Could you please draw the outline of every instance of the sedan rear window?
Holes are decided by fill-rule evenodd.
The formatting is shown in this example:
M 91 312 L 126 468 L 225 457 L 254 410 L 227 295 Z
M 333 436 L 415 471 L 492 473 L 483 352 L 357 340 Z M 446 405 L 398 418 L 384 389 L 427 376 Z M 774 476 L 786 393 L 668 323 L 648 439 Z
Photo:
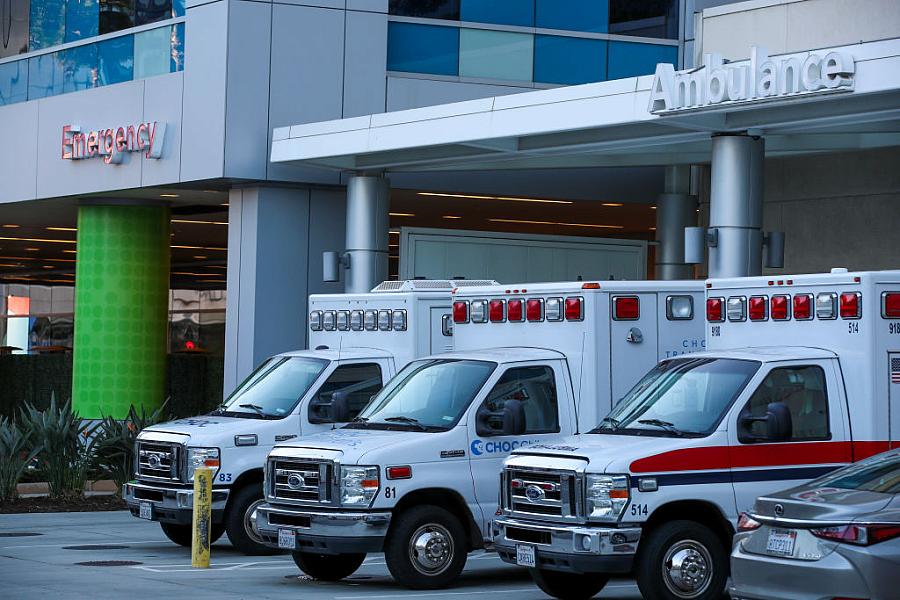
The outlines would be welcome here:
M 877 456 L 839 470 L 820 479 L 817 483 L 819 487 L 832 487 L 844 489 L 867 491 L 891 494 L 900 493 L 900 454 L 892 453 L 884 456 Z

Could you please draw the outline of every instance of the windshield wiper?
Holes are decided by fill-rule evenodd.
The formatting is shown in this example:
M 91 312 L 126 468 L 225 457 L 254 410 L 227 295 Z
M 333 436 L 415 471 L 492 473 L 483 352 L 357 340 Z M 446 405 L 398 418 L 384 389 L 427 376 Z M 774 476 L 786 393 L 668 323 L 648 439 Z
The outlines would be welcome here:
M 414 418 L 405 416 L 397 416 L 393 417 L 387 417 L 383 419 L 386 422 L 398 422 L 413 425 L 419 428 L 423 431 L 428 431 L 427 427 Z
M 253 410 L 262 417 L 266 418 L 270 416 L 265 412 L 261 406 L 255 404 L 249 403 L 237 405 L 242 408 L 247 408 Z
M 659 427 L 679 437 L 682 437 L 687 433 L 675 427 L 673 423 L 657 419 L 642 419 L 637 421 L 637 423 Z
M 359 416 L 355 418 L 350 422 L 357 423 L 355 422 L 361 423 L 365 423 L 369 421 L 369 418 L 365 417 L 359 417 Z
M 610 423 L 610 430 L 617 430 L 620 426 L 620 421 L 614 418 L 610 417 L 604 417 L 601 421 L 601 423 Z

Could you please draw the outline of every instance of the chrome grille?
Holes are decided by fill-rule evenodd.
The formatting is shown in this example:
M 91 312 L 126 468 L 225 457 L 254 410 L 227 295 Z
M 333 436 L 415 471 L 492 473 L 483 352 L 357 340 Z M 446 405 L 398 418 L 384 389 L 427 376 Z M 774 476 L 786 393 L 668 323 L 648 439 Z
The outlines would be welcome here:
M 317 461 L 302 459 L 275 458 L 270 459 L 268 467 L 269 494 L 271 498 L 290 502 L 322 504 L 331 502 L 332 496 L 330 484 L 334 467 L 330 461 Z
M 170 481 L 179 481 L 179 463 L 180 445 L 162 442 L 139 441 L 137 445 L 137 478 Z
M 581 480 L 573 471 L 556 471 L 515 467 L 506 469 L 504 473 L 504 506 L 511 514 L 532 518 L 554 520 L 578 520 L 581 512 Z

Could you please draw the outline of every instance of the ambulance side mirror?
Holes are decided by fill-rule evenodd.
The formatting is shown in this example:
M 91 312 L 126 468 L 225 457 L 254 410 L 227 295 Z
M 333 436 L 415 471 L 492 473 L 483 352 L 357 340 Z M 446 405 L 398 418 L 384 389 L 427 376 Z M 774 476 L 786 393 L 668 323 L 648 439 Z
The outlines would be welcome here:
M 336 391 L 327 398 L 320 396 L 315 397 L 310 401 L 308 411 L 308 419 L 311 424 L 345 423 L 351 421 L 348 392 L 342 391 Z
M 748 407 L 742 410 L 738 419 L 738 438 L 741 443 L 768 442 L 782 442 L 789 441 L 792 436 L 792 419 L 789 409 L 782 403 L 776 402 L 767 404 L 766 414 L 762 416 L 753 416 L 750 412 Z M 752 432 L 752 425 L 757 422 L 765 423 L 765 435 L 757 435 Z
M 526 421 L 524 407 L 519 400 L 506 400 L 503 409 L 492 411 L 484 405 L 476 412 L 476 434 L 483 437 L 515 435 L 521 435 L 525 433 L 526 427 Z

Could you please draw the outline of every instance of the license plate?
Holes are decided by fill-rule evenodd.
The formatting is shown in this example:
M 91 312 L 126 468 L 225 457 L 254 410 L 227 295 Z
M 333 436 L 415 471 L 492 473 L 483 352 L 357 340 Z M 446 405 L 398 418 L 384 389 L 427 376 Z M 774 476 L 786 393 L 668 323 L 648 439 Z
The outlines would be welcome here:
M 148 502 L 141 502 L 139 505 L 139 518 L 143 519 L 152 520 L 153 509 L 153 505 Z
M 533 546 L 518 544 L 516 546 L 516 563 L 521 566 L 533 568 L 536 568 L 535 549 Z
M 767 553 L 780 556 L 792 556 L 797 535 L 795 531 L 789 530 L 784 530 L 774 529 L 769 532 L 766 549 Z
M 293 530 L 279 529 L 278 534 L 278 544 L 279 548 L 292 550 L 295 548 L 296 534 Z

